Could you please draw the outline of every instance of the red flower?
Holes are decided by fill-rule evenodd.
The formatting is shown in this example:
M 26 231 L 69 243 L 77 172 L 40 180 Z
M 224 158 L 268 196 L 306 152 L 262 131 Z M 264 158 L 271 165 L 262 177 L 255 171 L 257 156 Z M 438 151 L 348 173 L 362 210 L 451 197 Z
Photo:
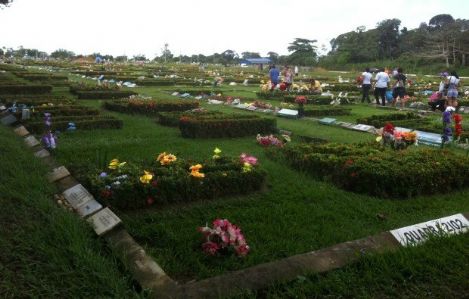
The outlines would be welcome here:
M 453 118 L 455 122 L 456 123 L 460 123 L 462 120 L 462 116 L 459 114 L 455 114 L 454 113 Z
M 350 166 L 355 162 L 351 159 L 347 159 L 349 160 L 346 160 L 345 165 L 346 166 Z
M 235 247 L 235 250 L 238 256 L 246 256 L 248 253 L 250 249 L 248 245 L 247 244 L 243 244 L 237 247 Z
M 384 127 L 383 131 L 386 133 L 388 133 L 393 134 L 394 132 L 394 126 L 391 122 L 387 122 Z
M 217 252 L 219 248 L 218 244 L 217 244 L 213 242 L 209 241 L 203 244 L 202 243 L 202 248 L 205 253 L 209 255 L 215 255 Z
M 148 205 L 152 205 L 154 202 L 154 198 L 150 196 L 148 196 L 147 199 L 147 203 Z
M 112 191 L 108 189 L 105 189 L 101 190 L 101 197 L 104 198 L 108 198 L 112 196 Z
M 155 187 L 155 189 L 158 185 L 158 179 L 154 180 L 151 182 L 152 187 Z
M 349 175 L 352 177 L 356 177 L 358 174 L 355 172 L 353 172 Z
M 295 101 L 296 103 L 301 104 L 306 104 L 307 100 L 305 96 L 296 96 Z

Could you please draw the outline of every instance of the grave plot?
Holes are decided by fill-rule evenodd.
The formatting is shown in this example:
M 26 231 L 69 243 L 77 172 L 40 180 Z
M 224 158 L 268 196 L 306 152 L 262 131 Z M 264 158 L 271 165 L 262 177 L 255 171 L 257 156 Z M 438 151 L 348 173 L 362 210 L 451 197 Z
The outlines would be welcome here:
M 257 166 L 257 158 L 243 154 L 239 158 L 222 156 L 220 150 L 215 149 L 215 155 L 203 161 L 188 161 L 169 153 L 161 153 L 152 160 L 139 165 L 129 162 L 124 162 L 114 159 L 110 162 L 107 168 L 92 171 L 86 180 L 95 196 L 104 204 L 122 209 L 132 209 L 148 207 L 153 205 L 160 206 L 165 203 L 186 202 L 203 199 L 215 199 L 229 195 L 238 195 L 250 193 L 261 189 L 265 182 L 266 172 Z
M 70 92 L 78 96 L 78 99 L 116 99 L 128 97 L 137 94 L 136 92 L 128 90 L 123 90 L 116 86 L 108 87 L 103 85 L 99 86 L 86 85 L 78 84 L 71 84 L 70 87 Z
M 119 112 L 133 114 L 141 114 L 151 116 L 157 116 L 159 112 L 176 111 L 185 111 L 197 108 L 199 107 L 199 103 L 197 101 L 175 100 L 157 100 L 135 97 L 127 100 L 109 101 L 105 102 L 104 107 L 106 109 Z
M 24 113 L 26 109 L 17 112 L 17 115 L 20 119 L 23 118 L 22 122 L 27 129 L 32 133 L 37 134 L 43 133 L 44 129 L 44 114 L 49 112 L 52 119 L 52 123 L 50 128 L 52 131 L 79 130 L 106 129 L 120 129 L 123 125 L 123 121 L 111 116 L 100 114 L 99 110 L 77 105 L 61 105 L 59 106 L 39 106 L 29 109 L 27 109 L 28 113 Z M 28 114 L 27 118 L 23 117 Z
M 443 193 L 465 188 L 469 183 L 469 158 L 446 150 L 408 148 L 410 149 L 398 151 L 373 144 L 336 144 L 332 143 L 323 145 L 307 144 L 301 144 L 289 147 L 271 149 L 271 156 L 284 160 L 291 166 L 299 170 L 307 172 L 320 179 L 334 183 L 338 187 L 348 190 L 380 197 L 407 198 L 438 193 Z

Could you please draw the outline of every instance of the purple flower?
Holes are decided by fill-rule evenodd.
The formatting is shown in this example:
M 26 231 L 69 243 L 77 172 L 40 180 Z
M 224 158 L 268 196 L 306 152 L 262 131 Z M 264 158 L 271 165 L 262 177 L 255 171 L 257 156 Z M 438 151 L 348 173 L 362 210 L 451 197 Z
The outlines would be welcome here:
M 99 177 L 102 178 L 103 178 L 107 177 L 107 173 L 105 172 L 101 172 L 103 173 L 100 173 Z
M 450 122 L 451 124 L 451 112 L 447 111 L 443 112 L 443 123 L 449 124 Z

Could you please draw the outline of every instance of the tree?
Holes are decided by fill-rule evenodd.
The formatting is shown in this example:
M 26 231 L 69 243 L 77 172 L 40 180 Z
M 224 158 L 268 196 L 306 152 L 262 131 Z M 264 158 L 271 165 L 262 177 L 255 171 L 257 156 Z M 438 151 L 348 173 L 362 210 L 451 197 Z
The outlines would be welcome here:
M 169 45 L 170 44 L 166 43 L 165 42 L 164 47 L 162 50 L 162 56 L 164 60 L 164 62 L 167 62 L 168 59 L 172 59 L 173 58 L 173 54 L 171 52 L 168 47 Z
M 240 57 L 239 56 L 234 50 L 227 49 L 227 50 L 223 51 L 221 55 L 224 61 L 224 64 L 231 64 Z
M 379 35 L 378 43 L 379 47 L 379 54 L 380 58 L 389 59 L 397 58 L 400 54 L 399 49 L 399 28 L 401 21 L 398 19 L 388 19 L 378 23 L 377 28 Z
M 288 62 L 293 64 L 304 65 L 311 65 L 316 63 L 317 53 L 317 48 L 314 44 L 318 40 L 312 40 L 301 38 L 295 38 L 295 40 L 291 43 L 287 49 L 291 53 L 288 58 Z
M 259 58 L 261 57 L 259 53 L 257 52 L 251 52 L 245 51 L 247 52 L 242 52 L 241 54 L 243 59 L 255 58 Z
M 0 7 L 3 8 L 3 6 L 7 6 L 12 2 L 14 1 L 12 0 L 0 0 Z
M 126 55 L 122 55 L 120 56 L 116 56 L 115 59 L 116 62 L 125 62 L 129 59 L 128 58 Z
M 451 24 L 455 22 L 454 18 L 451 15 L 447 14 L 440 14 L 431 18 L 429 22 L 429 25 L 434 28 L 437 29 L 444 27 Z
M 67 59 L 71 58 L 75 56 L 75 53 L 71 51 L 69 51 L 65 49 L 59 49 L 53 52 L 52 52 L 50 56 L 53 58 L 60 59 Z
M 278 63 L 279 54 L 275 52 L 271 51 L 267 53 L 267 56 L 271 59 L 272 63 L 276 64 L 277 63 Z

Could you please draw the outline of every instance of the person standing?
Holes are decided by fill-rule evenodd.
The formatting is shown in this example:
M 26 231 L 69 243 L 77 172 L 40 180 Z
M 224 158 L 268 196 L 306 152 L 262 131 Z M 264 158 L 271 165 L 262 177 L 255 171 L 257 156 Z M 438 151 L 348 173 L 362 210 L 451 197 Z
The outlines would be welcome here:
M 371 88 L 371 84 L 372 74 L 371 75 L 370 70 L 368 67 L 364 70 L 366 71 L 362 73 L 362 89 L 363 95 L 362 93 L 362 98 L 361 102 L 364 103 L 365 99 L 366 99 L 368 103 L 370 103 L 369 92 Z
M 447 79 L 446 84 L 448 85 L 447 98 L 447 106 L 451 106 L 455 108 L 456 108 L 458 104 L 457 99 L 458 95 L 458 91 L 457 89 L 459 85 L 460 81 L 459 77 L 455 71 L 451 71 L 450 74 Z
M 381 105 L 385 107 L 386 99 L 386 91 L 390 80 L 388 75 L 384 70 L 382 67 L 376 75 L 375 78 L 376 83 L 375 84 L 375 94 L 377 105 L 379 105 L 379 101 L 378 96 L 380 97 L 382 102 Z
M 289 91 L 290 91 L 290 88 L 293 82 L 293 75 L 292 71 L 289 66 L 285 66 L 285 68 L 283 74 L 284 78 L 284 82 L 286 86 L 286 90 Z
M 406 90 L 405 89 L 406 82 L 407 78 L 403 73 L 403 69 L 399 67 L 398 69 L 397 67 L 397 71 L 393 77 L 396 80 L 393 86 L 393 90 L 392 95 L 393 98 L 392 105 L 395 106 L 397 102 L 398 97 L 401 102 L 401 107 L 404 107 L 405 101 L 404 99 Z
M 298 66 L 295 66 L 294 70 L 295 76 L 295 77 L 299 75 L 299 70 Z
M 271 83 L 271 90 L 275 90 L 273 89 L 277 86 L 279 79 L 279 74 L 280 74 L 278 69 L 277 69 L 275 65 L 272 65 L 272 66 L 269 72 L 269 75 Z

